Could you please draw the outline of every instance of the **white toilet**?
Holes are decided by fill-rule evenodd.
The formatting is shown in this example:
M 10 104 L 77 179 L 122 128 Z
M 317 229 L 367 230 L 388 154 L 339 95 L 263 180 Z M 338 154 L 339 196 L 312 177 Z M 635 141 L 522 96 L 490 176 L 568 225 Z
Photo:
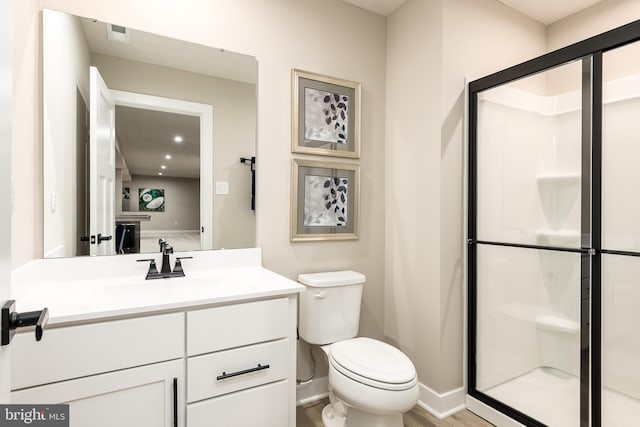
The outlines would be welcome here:
M 298 275 L 298 281 L 307 287 L 300 297 L 299 336 L 310 344 L 320 345 L 326 354 L 329 367 L 329 390 L 331 403 L 322 411 L 324 427 L 403 427 L 402 413 L 411 409 L 418 402 L 419 392 L 415 367 L 406 355 L 391 345 L 373 339 L 361 337 L 357 338 L 362 290 L 366 278 L 363 274 L 351 271 L 324 272 Z

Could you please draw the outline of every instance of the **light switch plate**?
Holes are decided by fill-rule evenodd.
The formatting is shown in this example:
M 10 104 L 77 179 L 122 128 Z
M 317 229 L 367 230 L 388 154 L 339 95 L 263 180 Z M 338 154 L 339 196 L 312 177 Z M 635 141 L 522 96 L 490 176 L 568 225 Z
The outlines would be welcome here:
M 228 195 L 229 193 L 229 183 L 227 182 L 217 182 L 215 183 L 216 193 L 218 195 Z

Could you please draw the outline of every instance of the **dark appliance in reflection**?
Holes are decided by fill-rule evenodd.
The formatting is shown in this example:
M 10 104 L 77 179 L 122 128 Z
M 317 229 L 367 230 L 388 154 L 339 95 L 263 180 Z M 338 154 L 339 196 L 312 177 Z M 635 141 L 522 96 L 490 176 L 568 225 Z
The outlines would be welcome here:
M 136 253 L 140 253 L 140 222 L 116 222 L 116 239 L 115 243 L 117 254 Z

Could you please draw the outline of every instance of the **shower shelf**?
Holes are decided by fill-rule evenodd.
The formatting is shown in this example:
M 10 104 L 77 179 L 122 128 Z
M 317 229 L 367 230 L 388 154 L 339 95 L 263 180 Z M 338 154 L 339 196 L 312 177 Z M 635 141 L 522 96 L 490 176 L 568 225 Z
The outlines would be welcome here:
M 579 244 L 581 233 L 577 230 L 537 230 L 536 234 L 538 242 L 542 242 L 547 243 L 551 245 L 556 245 Z
M 545 308 L 539 305 L 532 304 L 512 303 L 508 303 L 500 306 L 495 309 L 496 312 L 514 319 L 529 323 L 535 324 L 537 328 L 549 331 L 560 332 L 571 334 L 577 334 L 580 330 L 580 324 L 574 320 L 554 314 L 542 314 L 549 312 Z
M 545 329 L 551 331 L 558 332 L 562 332 L 570 334 L 575 334 L 579 333 L 580 329 L 580 325 L 578 322 L 565 318 L 552 315 L 543 315 L 535 318 L 535 322 L 537 326 L 541 329 Z
M 537 180 L 539 184 L 579 184 L 581 179 L 581 174 L 578 172 L 572 172 L 570 173 L 544 174 L 538 175 Z

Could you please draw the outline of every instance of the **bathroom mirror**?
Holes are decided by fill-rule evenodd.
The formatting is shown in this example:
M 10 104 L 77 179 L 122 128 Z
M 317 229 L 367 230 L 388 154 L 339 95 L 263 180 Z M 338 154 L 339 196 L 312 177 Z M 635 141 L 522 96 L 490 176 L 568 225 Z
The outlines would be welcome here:
M 165 238 L 176 251 L 186 250 L 255 247 L 254 174 L 255 159 L 257 62 L 254 57 L 186 42 L 51 10 L 43 10 L 43 135 L 44 257 L 61 257 L 159 251 L 158 238 Z

